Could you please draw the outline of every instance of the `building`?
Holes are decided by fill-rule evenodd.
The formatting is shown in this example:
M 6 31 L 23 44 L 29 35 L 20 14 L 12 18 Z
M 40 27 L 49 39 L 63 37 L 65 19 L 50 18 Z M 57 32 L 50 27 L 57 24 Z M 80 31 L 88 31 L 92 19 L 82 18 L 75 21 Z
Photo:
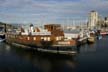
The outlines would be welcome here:
M 93 11 L 90 12 L 89 17 L 89 21 L 88 25 L 89 23 L 88 27 L 91 29 L 95 28 L 97 24 L 99 16 L 98 17 L 98 12 L 97 12 L 93 10 Z
M 108 17 L 105 17 L 104 22 L 106 27 L 108 27 Z

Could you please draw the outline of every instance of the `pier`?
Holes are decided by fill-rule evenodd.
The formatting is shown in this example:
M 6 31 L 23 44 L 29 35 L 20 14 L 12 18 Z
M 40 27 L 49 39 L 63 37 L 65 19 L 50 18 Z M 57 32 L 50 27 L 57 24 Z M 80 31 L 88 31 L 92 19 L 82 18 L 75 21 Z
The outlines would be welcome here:
M 8 32 L 14 28 L 14 26 L 13 25 L 0 22 L 0 38 L 5 38 L 6 31 L 7 32 Z
M 5 32 L 9 31 L 9 29 L 13 29 L 14 27 L 14 25 L 10 24 L 8 24 L 0 22 L 0 31 Z

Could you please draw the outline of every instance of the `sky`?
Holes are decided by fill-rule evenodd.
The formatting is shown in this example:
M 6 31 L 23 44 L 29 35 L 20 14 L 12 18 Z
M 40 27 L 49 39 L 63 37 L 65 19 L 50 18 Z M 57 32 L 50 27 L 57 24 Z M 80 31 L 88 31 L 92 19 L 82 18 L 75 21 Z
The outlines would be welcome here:
M 39 24 L 50 24 L 48 23 L 55 24 L 53 23 L 60 24 L 76 24 L 73 22 L 84 22 L 88 20 L 88 15 L 91 10 L 94 10 L 98 12 L 100 16 L 108 16 L 108 0 L 0 0 L 0 20 L 1 22 L 10 23 L 26 23 L 24 24 L 28 23 L 28 24 L 30 23 L 37 24 L 41 25 Z

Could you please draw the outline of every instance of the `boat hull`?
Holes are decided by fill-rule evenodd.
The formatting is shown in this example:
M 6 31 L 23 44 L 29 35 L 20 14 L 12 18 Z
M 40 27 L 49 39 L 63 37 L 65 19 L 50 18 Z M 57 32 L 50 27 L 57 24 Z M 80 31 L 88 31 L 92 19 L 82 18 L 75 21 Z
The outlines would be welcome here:
M 89 37 L 87 40 L 88 43 L 94 43 L 95 42 L 95 38 L 93 37 Z
M 37 46 L 25 45 L 17 43 L 10 43 L 11 45 L 16 46 L 23 49 L 28 50 L 33 50 L 41 52 L 53 53 L 57 54 L 56 53 L 60 54 L 73 55 L 77 54 L 78 53 L 77 50 L 76 46 L 66 46 L 56 45 L 44 47 L 42 46 Z

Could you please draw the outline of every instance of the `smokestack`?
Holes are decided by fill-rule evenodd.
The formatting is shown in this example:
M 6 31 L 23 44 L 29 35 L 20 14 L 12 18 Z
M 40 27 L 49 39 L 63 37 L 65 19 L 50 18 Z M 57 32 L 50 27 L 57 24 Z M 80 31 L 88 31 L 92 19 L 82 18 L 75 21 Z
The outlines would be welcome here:
M 33 24 L 31 24 L 30 27 L 30 32 L 32 33 L 34 30 Z

